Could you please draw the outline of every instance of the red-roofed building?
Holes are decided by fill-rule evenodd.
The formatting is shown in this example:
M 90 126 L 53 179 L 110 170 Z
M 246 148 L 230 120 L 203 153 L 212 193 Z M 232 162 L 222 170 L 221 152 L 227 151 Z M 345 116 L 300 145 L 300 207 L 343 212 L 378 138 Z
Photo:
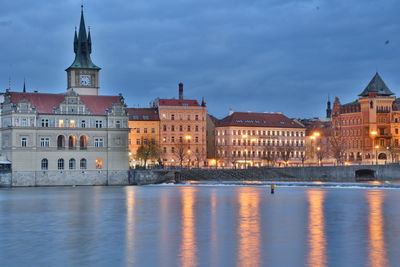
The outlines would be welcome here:
M 157 98 L 152 105 L 158 111 L 159 121 L 159 141 L 161 153 L 161 160 L 165 166 L 186 166 L 201 167 L 206 165 L 206 117 L 207 113 L 206 109 L 206 105 L 204 101 L 200 104 L 195 100 L 183 99 L 183 84 L 179 83 L 179 99 L 161 99 Z
M 244 168 L 248 166 L 285 165 L 300 165 L 304 159 L 305 131 L 305 127 L 301 123 L 282 114 L 278 113 L 233 112 L 228 116 L 218 121 L 215 128 L 216 138 L 216 160 L 218 165 L 224 167 L 231 167 Z
M 26 92 L 25 86 L 22 92 L 16 92 L 6 91 L 1 108 L 0 153 L 10 161 L 12 166 L 12 186 L 61 185 L 81 185 L 124 184 L 128 183 L 128 112 L 122 96 L 99 96 L 99 69 L 91 60 L 92 44 L 90 34 L 86 34 L 84 19 L 82 10 L 79 31 L 79 38 L 75 31 L 74 45 L 75 59 L 72 65 L 66 69 L 67 75 L 67 93 L 53 94 L 33 92 Z

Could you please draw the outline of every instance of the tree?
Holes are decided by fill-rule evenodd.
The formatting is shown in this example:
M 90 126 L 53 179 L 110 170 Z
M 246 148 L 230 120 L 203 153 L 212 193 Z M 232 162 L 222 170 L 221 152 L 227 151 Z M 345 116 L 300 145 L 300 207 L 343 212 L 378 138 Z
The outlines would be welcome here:
M 143 162 L 143 166 L 146 167 L 147 165 L 147 161 L 151 159 L 153 160 L 157 160 L 160 156 L 160 151 L 159 147 L 156 142 L 142 142 L 142 144 L 138 149 L 136 153 L 136 157 L 137 159 L 142 161 Z
M 205 156 L 205 154 L 202 148 L 200 149 L 197 148 L 193 154 L 195 162 L 196 162 L 197 168 L 201 167 L 200 166 L 200 162 L 204 160 Z
M 179 161 L 181 169 L 183 166 L 183 162 L 187 159 L 189 158 L 190 160 L 190 156 L 188 152 L 189 150 L 190 152 L 189 146 L 182 142 L 181 142 L 176 145 L 173 155 L 174 154 L 178 161 Z
M 294 150 L 293 146 L 287 145 L 283 145 L 279 147 L 278 148 L 278 149 L 280 157 L 281 160 L 285 162 L 283 163 L 287 165 L 289 161 L 292 156 Z
M 337 164 L 338 165 L 343 164 L 343 160 L 344 154 L 346 150 L 346 145 L 341 126 L 339 119 L 334 125 L 332 122 L 332 127 L 331 134 L 329 137 L 329 143 L 331 155 L 336 160 Z

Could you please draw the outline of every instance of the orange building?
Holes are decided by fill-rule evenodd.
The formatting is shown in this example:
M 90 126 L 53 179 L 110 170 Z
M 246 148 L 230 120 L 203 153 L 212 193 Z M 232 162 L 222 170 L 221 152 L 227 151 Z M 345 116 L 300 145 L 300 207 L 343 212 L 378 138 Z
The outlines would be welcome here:
M 156 99 L 153 106 L 158 109 L 160 121 L 160 144 L 163 164 L 169 166 L 186 166 L 201 167 L 205 165 L 206 157 L 206 118 L 207 112 L 204 100 L 200 105 L 196 100 L 183 99 L 183 84 L 179 83 L 179 99 Z
M 399 132 L 400 124 L 400 99 L 396 98 L 393 93 L 384 82 L 377 72 L 368 85 L 362 92 L 357 100 L 353 102 L 345 104 L 341 104 L 338 97 L 335 100 L 332 115 L 332 138 L 338 138 L 338 151 L 342 163 L 384 164 L 391 161 L 398 162 L 399 146 L 399 142 L 400 136 Z
M 138 159 L 136 155 L 138 149 L 141 145 L 146 144 L 150 142 L 154 144 L 159 144 L 160 138 L 159 130 L 160 128 L 160 121 L 157 108 L 128 108 L 129 118 L 129 122 L 128 122 L 130 130 L 128 140 L 129 147 L 129 151 L 130 167 L 143 164 Z M 151 166 L 157 164 L 157 159 L 151 159 L 147 164 Z

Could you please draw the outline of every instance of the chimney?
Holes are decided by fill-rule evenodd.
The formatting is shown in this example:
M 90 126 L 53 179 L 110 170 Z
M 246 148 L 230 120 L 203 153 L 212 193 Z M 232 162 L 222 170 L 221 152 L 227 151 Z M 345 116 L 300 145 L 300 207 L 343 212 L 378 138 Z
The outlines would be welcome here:
M 179 83 L 179 100 L 183 100 L 183 83 Z

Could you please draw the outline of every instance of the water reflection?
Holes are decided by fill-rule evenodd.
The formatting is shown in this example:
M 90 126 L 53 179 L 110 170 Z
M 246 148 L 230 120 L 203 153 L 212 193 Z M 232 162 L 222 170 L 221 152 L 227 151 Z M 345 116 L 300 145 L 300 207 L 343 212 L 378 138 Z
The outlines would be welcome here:
M 195 215 L 194 208 L 195 196 L 197 189 L 194 187 L 184 187 L 181 189 L 182 217 L 182 230 L 181 253 L 181 266 L 195 266 L 197 263 L 197 250 L 195 226 Z
M 218 229 L 217 222 L 217 193 L 215 188 L 214 188 L 211 193 L 211 245 L 210 243 L 211 265 L 213 266 L 217 266 L 218 254 L 218 246 L 217 233 Z
M 125 193 L 126 193 L 125 203 L 126 211 L 126 221 L 125 228 L 126 226 L 125 233 L 126 233 L 125 240 L 126 244 L 125 246 L 126 250 L 125 252 L 126 262 L 131 264 L 134 263 L 134 240 L 135 236 L 134 229 L 135 225 L 134 224 L 135 202 L 135 192 L 134 188 L 130 187 L 126 187 Z
M 237 262 L 238 266 L 260 266 L 260 248 L 261 244 L 260 229 L 260 215 L 259 204 L 260 197 L 253 188 L 243 187 L 238 190 L 239 213 L 237 218 L 238 222 L 237 234 L 238 238 L 238 257 Z
M 374 190 L 367 193 L 367 198 L 369 206 L 369 240 L 370 244 L 369 251 L 369 256 L 370 266 L 374 267 L 383 266 L 387 265 L 387 260 L 386 256 L 387 254 L 385 246 L 384 231 L 384 224 L 382 207 L 384 200 L 384 190 Z
M 325 197 L 325 191 L 317 189 L 310 189 L 308 192 L 308 201 L 309 205 L 308 218 L 308 241 L 309 249 L 308 262 L 308 266 L 326 266 L 327 261 L 326 252 L 325 222 L 324 219 L 324 209 L 323 205 Z

